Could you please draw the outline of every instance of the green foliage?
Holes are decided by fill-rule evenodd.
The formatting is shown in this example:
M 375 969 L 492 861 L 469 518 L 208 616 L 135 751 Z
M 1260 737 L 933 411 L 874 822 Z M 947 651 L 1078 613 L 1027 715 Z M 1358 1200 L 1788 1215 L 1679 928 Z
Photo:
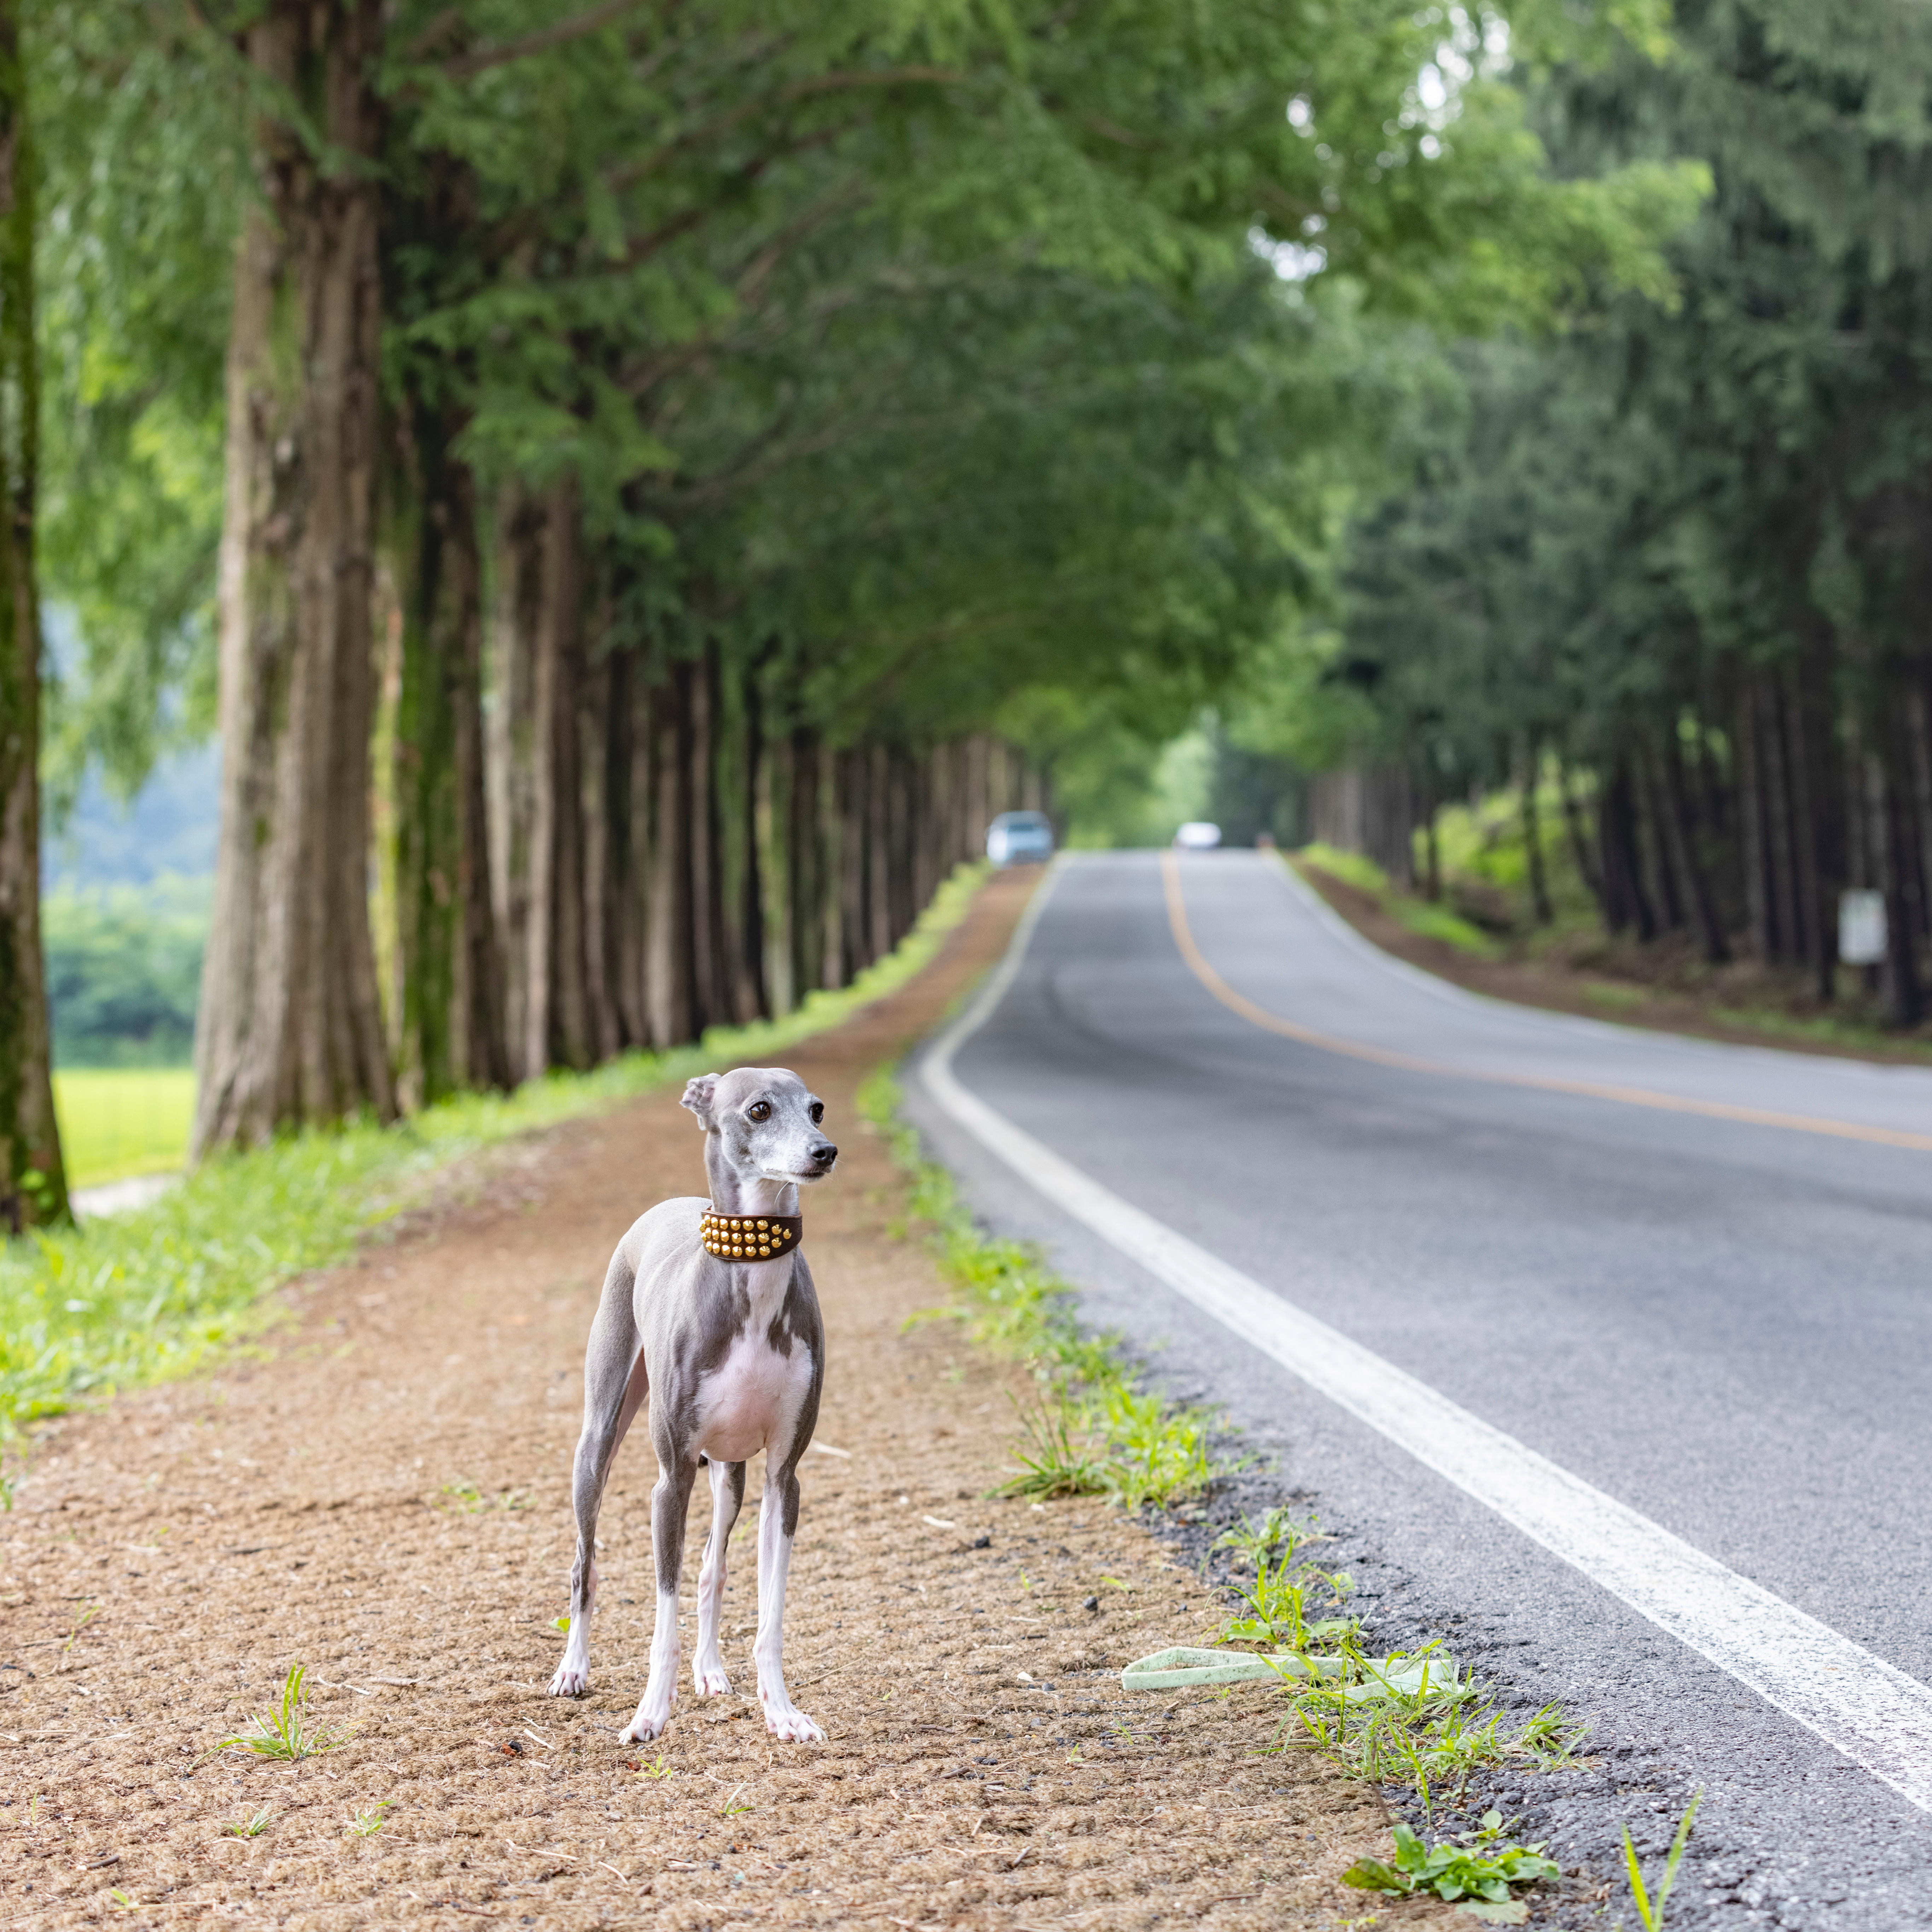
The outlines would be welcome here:
M 1510 1844 L 1476 1847 L 1450 1840 L 1428 1848 L 1409 1827 L 1399 1820 L 1392 1826 L 1396 1852 L 1393 1866 L 1369 1857 L 1360 1859 L 1342 1874 L 1342 1882 L 1359 1889 L 1385 1892 L 1403 1896 L 1426 1894 L 1450 1903 L 1467 1899 L 1502 1903 L 1510 1900 L 1512 1888 L 1560 1876 L 1560 1867 L 1544 1855 L 1544 1846 Z M 1485 1816 L 1484 1831 L 1498 1834 L 1502 1820 L 1493 1810 Z
M 900 1118 L 901 1091 L 889 1067 L 868 1076 L 858 1096 L 862 1116 L 886 1138 L 896 1163 L 909 1175 L 908 1214 L 930 1227 L 929 1245 L 956 1300 L 913 1321 L 956 1320 L 975 1342 L 1031 1364 L 1039 1382 L 1030 1400 L 1017 1404 L 1020 1433 L 1014 1452 L 1020 1472 L 994 1493 L 1039 1498 L 1084 1494 L 1102 1495 L 1129 1510 L 1177 1502 L 1197 1495 L 1235 1466 L 1216 1461 L 1208 1448 L 1212 1418 L 1203 1411 L 1172 1407 L 1138 1387 L 1112 1337 L 1084 1334 L 1072 1315 L 1071 1290 L 1025 1245 L 986 1238 L 977 1229 L 947 1170 L 922 1158 L 917 1133 Z
M 1294 856 L 1297 864 L 1312 867 L 1370 896 L 1381 910 L 1420 936 L 1437 939 L 1476 958 L 1492 958 L 1499 956 L 1500 949 L 1492 938 L 1453 911 L 1394 887 L 1381 868 L 1365 856 L 1317 842 L 1302 848 Z
M 62 1066 L 185 1066 L 191 1058 L 202 957 L 208 917 L 209 881 L 165 877 L 148 886 L 59 891 L 46 895 L 41 905 L 55 1064 Z

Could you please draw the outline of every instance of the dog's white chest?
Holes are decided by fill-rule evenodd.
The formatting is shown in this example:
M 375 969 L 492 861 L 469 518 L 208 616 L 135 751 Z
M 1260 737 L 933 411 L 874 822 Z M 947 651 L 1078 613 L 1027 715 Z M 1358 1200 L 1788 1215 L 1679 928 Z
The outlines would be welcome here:
M 812 1361 L 802 1340 L 793 1337 L 788 1354 L 773 1347 L 769 1339 L 770 1319 L 759 1310 L 744 1330 L 734 1336 L 722 1363 L 700 1378 L 698 1388 L 696 1448 L 715 1462 L 742 1462 L 776 1439 L 787 1439 L 812 1381 Z

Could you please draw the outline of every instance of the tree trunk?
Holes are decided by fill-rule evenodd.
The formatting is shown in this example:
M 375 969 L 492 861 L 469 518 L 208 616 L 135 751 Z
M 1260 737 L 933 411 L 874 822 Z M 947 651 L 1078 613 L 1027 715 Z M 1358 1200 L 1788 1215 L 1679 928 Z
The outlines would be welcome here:
M 1896 785 L 1888 755 L 1891 733 L 1880 728 L 1879 746 L 1866 752 L 1863 761 L 1868 812 L 1870 882 L 1885 895 L 1888 948 L 1880 976 L 1885 1024 L 1900 1030 L 1916 1026 L 1922 1016 L 1923 1005 L 1916 965 L 1916 908 L 1908 896 L 1904 878 Z
M 34 310 L 34 169 L 17 4 L 0 4 L 0 486 L 8 507 L 8 539 L 0 548 L 0 1131 L 7 1140 L 0 1202 L 8 1230 L 68 1219 L 70 1204 L 50 1084 L 49 1025 L 40 920 L 39 673 L 41 646 L 34 556 L 39 394 Z
M 492 898 L 503 981 L 504 1026 L 512 1080 L 526 1076 L 530 852 L 535 812 L 534 667 L 542 601 L 543 519 L 541 506 L 512 490 L 500 502 L 495 526 L 495 570 L 488 645 L 490 702 L 486 743 Z
M 490 884 L 484 784 L 482 681 L 482 620 L 473 482 L 469 469 L 451 453 L 456 426 L 418 401 L 412 405 L 404 462 L 409 500 L 394 532 L 402 617 L 402 667 L 394 750 L 400 1083 L 410 1081 L 418 1105 L 464 1085 L 506 1087 L 511 1080 L 501 970 Z
M 1581 808 L 1574 794 L 1570 767 L 1566 759 L 1558 754 L 1557 769 L 1558 787 L 1567 835 L 1580 875 L 1602 909 L 1604 898 L 1604 882 L 1585 832 Z M 1436 836 L 1432 815 L 1430 831 L 1432 844 Z
M 1642 879 L 1628 758 L 1621 751 L 1614 755 L 1599 799 L 1598 830 L 1604 881 L 1606 924 L 1613 934 L 1634 925 L 1638 940 L 1646 943 L 1656 936 L 1655 916 Z
M 380 1011 L 368 902 L 370 731 L 374 694 L 370 632 L 373 490 L 379 355 L 375 158 L 380 118 L 371 88 L 382 29 L 379 0 L 312 7 L 274 0 L 245 36 L 246 57 L 269 90 L 303 104 L 314 125 L 302 134 L 265 115 L 254 138 L 262 203 L 246 215 L 237 257 L 228 364 L 226 500 L 219 578 L 222 797 L 215 891 L 198 1028 L 195 1154 L 237 1139 L 263 1140 L 286 1123 L 332 1118 L 364 1106 L 387 1119 L 396 1109 Z
M 1538 924 L 1549 925 L 1554 922 L 1554 914 L 1549 893 L 1540 831 L 1537 791 L 1540 763 L 1540 750 L 1537 736 L 1532 731 L 1526 736 L 1525 776 L 1521 793 L 1521 814 L 1533 913 Z
M 582 781 L 577 704 L 581 677 L 578 506 L 574 487 L 565 482 L 553 488 L 546 508 L 542 546 L 542 580 L 532 669 L 532 813 L 524 1051 L 525 1077 L 535 1077 L 553 1064 L 583 1069 L 591 1064 L 584 931 Z
M 1730 951 L 1697 842 L 1696 828 L 1692 820 L 1684 772 L 1673 726 L 1667 720 L 1659 754 L 1664 805 L 1672 862 L 1682 878 L 1706 962 L 1714 965 L 1729 963 Z
M 1776 955 L 1768 881 L 1768 854 L 1765 833 L 1760 710 L 1755 673 L 1748 673 L 1738 703 L 1735 758 L 1746 910 L 1754 956 L 1762 967 L 1772 964 Z
M 693 1038 L 689 801 L 689 664 L 674 666 L 652 703 L 652 770 L 656 796 L 652 818 L 646 950 L 651 1045 L 661 1051 Z

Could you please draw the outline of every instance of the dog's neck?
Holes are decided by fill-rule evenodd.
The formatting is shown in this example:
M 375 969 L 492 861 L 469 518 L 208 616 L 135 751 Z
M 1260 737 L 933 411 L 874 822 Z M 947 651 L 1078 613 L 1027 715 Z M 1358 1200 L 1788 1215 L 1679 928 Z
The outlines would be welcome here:
M 714 1132 L 706 1136 L 706 1163 L 711 1204 L 721 1214 L 796 1216 L 800 1212 L 797 1184 L 742 1172 L 730 1166 L 718 1136 Z

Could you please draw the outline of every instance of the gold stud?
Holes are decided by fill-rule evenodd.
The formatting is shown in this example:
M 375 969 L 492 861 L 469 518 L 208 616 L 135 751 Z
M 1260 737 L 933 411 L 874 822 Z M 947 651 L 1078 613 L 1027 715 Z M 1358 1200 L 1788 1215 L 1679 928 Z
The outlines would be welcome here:
M 758 1228 L 761 1230 L 766 1228 L 769 1224 L 765 1219 L 759 1219 L 756 1224 Z

